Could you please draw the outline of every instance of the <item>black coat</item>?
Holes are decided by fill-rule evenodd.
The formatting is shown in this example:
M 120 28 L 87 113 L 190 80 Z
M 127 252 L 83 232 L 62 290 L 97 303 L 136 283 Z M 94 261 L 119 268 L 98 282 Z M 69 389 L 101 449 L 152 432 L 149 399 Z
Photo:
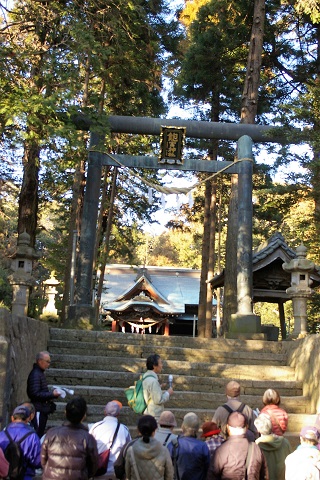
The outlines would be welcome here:
M 52 392 L 49 390 L 47 382 L 44 371 L 35 363 L 32 370 L 29 375 L 27 381 L 27 393 L 29 397 L 31 402 L 34 404 L 36 411 L 47 413 L 52 413 L 52 400 L 55 398 Z

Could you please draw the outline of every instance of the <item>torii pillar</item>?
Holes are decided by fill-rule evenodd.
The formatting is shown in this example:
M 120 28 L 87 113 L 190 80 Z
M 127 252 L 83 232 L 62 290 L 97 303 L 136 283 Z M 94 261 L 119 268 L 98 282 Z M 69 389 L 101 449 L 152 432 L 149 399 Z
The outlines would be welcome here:
M 229 331 L 227 336 L 231 338 L 240 334 L 248 335 L 251 339 L 253 334 L 261 334 L 261 318 L 253 313 L 253 284 L 252 261 L 252 219 L 253 215 L 252 196 L 252 183 L 253 165 L 252 140 L 249 136 L 245 135 L 238 140 L 238 158 L 239 164 L 238 187 L 238 226 L 237 249 L 237 312 L 231 315 L 231 320 L 229 324 Z

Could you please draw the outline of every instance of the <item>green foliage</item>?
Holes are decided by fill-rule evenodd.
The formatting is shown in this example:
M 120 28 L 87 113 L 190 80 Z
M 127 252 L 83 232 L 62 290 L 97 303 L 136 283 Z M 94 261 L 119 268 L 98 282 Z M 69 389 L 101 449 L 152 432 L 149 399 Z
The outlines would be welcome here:
M 255 314 L 260 316 L 261 318 L 261 324 L 264 325 L 272 325 L 278 327 L 280 330 L 280 323 L 278 305 L 276 305 L 278 304 L 258 302 L 254 304 L 254 312 Z
M 304 14 L 310 16 L 312 22 L 315 23 L 320 23 L 320 11 L 319 2 L 316 0 L 297 0 L 295 3 L 295 7 L 299 14 Z
M 8 276 L 10 272 L 9 270 L 4 268 L 1 264 L 0 267 L 0 298 L 1 306 L 2 308 L 6 307 L 9 308 L 11 307 L 12 299 L 12 288 L 9 282 L 8 281 Z
M 137 251 L 139 262 L 141 264 L 160 266 L 172 266 L 199 269 L 201 265 L 201 250 L 200 235 L 196 238 L 196 231 L 191 228 L 190 231 L 183 231 L 176 229 L 170 230 L 158 236 L 151 237 L 150 235 L 146 234 L 144 236 L 144 242 Z
M 308 331 L 311 333 L 315 334 L 319 334 L 320 332 L 320 318 L 319 314 L 320 308 L 320 292 L 318 291 L 313 294 L 312 298 L 308 303 L 307 313 L 308 323 Z

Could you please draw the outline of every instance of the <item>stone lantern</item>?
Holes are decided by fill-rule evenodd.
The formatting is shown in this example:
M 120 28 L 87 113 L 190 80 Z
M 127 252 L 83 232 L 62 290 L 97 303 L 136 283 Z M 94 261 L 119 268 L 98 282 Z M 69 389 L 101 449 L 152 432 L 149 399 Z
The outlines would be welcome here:
M 13 287 L 13 291 L 12 314 L 16 315 L 27 316 L 30 288 L 35 284 L 35 280 L 32 276 L 32 272 L 33 260 L 38 259 L 39 255 L 35 253 L 35 251 L 30 245 L 30 235 L 25 231 L 18 236 L 16 252 L 12 256 L 11 268 L 14 272 L 8 278 Z
M 45 287 L 45 294 L 48 299 L 48 303 L 47 304 L 43 309 L 41 317 L 44 316 L 58 317 L 58 313 L 55 304 L 55 297 L 58 292 L 56 288 L 60 283 L 55 277 L 54 274 L 56 272 L 51 272 L 51 277 L 45 281 L 43 282 Z
M 291 272 L 291 286 L 285 291 L 292 299 L 293 306 L 294 328 L 292 336 L 296 338 L 305 336 L 307 333 L 307 299 L 311 297 L 313 291 L 310 286 L 313 282 L 310 278 L 310 274 L 315 268 L 315 263 L 306 259 L 307 248 L 302 244 L 296 249 L 297 257 L 288 262 L 283 263 L 282 268 L 287 272 Z

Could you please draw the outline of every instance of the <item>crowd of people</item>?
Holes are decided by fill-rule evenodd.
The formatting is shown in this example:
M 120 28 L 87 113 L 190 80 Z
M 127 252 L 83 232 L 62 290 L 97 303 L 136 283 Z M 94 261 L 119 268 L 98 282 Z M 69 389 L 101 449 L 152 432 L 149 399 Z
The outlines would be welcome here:
M 226 402 L 215 410 L 212 420 L 201 423 L 197 413 L 189 412 L 184 416 L 178 435 L 177 430 L 178 425 L 174 413 L 164 408 L 165 404 L 174 393 L 172 386 L 163 391 L 164 385 L 160 385 L 158 375 L 162 369 L 162 361 L 159 355 L 152 355 L 147 359 L 146 386 L 143 390 L 146 406 L 144 414 L 139 416 L 137 424 L 138 435 L 132 440 L 128 427 L 120 422 L 122 405 L 119 400 L 111 400 L 104 406 L 104 419 L 89 426 L 85 424 L 87 409 L 86 401 L 82 397 L 76 396 L 66 403 L 65 420 L 62 425 L 45 429 L 48 416 L 54 409 L 51 404 L 58 395 L 57 390 L 49 391 L 44 372 L 50 363 L 49 352 L 40 352 L 28 380 L 28 400 L 17 406 L 12 413 L 11 422 L 0 434 L 0 478 L 9 479 L 31 480 L 38 474 L 44 480 L 85 480 L 102 477 L 109 480 L 320 480 L 320 468 L 319 425 L 304 426 L 300 433 L 300 445 L 293 451 L 285 434 L 288 424 L 288 415 L 280 405 L 280 396 L 276 390 L 268 388 L 263 395 L 261 412 L 253 410 L 240 399 L 241 388 L 239 383 L 233 380 L 226 384 Z

